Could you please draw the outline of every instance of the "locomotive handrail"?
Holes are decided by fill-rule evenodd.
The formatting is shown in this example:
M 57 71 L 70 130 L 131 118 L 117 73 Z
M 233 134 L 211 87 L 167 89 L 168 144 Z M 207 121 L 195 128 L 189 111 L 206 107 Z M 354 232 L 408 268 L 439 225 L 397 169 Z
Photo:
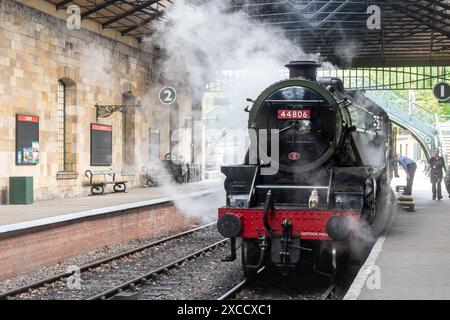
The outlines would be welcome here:
M 266 100 L 266 102 L 273 103 L 322 103 L 326 100 L 273 100 L 269 99 L 271 100 Z
M 329 186 L 309 186 L 289 185 L 256 185 L 255 189 L 318 189 L 325 190 L 329 189 Z
M 332 186 L 334 174 L 334 170 L 332 169 L 331 168 L 330 173 L 329 182 L 327 196 L 327 204 L 330 205 L 332 192 Z

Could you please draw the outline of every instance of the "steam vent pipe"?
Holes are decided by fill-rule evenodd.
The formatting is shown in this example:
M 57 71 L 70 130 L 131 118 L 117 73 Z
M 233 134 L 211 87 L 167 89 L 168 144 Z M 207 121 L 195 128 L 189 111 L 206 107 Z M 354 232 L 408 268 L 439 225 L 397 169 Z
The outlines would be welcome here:
M 312 81 L 316 81 L 317 79 L 317 70 L 321 65 L 314 61 L 293 61 L 286 65 L 290 72 L 290 78 L 296 78 L 301 77 Z

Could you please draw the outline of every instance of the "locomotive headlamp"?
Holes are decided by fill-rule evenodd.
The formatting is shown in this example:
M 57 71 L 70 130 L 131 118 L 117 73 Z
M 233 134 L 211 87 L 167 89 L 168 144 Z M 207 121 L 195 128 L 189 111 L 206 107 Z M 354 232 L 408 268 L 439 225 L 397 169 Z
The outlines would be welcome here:
M 309 208 L 314 209 L 318 207 L 319 205 L 319 195 L 317 190 L 313 190 L 309 199 Z
M 340 215 L 336 215 L 329 219 L 329 220 L 326 225 L 326 230 L 328 234 L 333 240 L 340 241 L 345 240 L 350 234 L 351 230 L 350 225 L 350 221 L 347 217 Z
M 220 234 L 226 238 L 234 238 L 238 236 L 241 232 L 242 228 L 241 219 L 237 215 L 228 212 L 219 218 L 217 225 L 218 230 Z

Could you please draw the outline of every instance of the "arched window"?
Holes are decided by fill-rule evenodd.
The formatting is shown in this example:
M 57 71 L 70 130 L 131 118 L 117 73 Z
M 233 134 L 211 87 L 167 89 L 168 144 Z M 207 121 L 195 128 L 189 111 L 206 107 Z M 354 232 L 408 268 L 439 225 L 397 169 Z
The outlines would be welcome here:
M 123 121 L 122 119 L 123 127 L 122 133 L 123 147 L 122 154 L 123 166 L 126 168 L 131 168 L 135 166 L 135 147 L 136 141 L 135 132 L 136 110 L 135 112 L 136 99 L 132 92 L 128 91 L 122 95 L 122 104 L 129 107 L 127 109 L 123 114 Z
M 75 128 L 76 128 L 77 117 L 76 102 L 76 83 L 72 80 L 68 78 L 63 78 L 58 81 L 57 104 L 57 131 L 58 173 L 75 173 L 77 169 L 77 137 Z M 63 178 L 68 178 L 67 174 Z
M 67 171 L 66 164 L 66 141 L 65 137 L 66 117 L 66 86 L 63 81 L 60 80 L 58 83 L 57 113 L 58 121 L 58 134 L 57 138 L 58 144 L 58 167 L 59 171 Z

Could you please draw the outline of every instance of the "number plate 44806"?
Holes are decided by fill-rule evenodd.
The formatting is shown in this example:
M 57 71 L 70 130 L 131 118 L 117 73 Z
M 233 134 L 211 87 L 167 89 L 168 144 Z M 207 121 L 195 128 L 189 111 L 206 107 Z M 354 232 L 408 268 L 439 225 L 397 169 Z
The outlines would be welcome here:
M 278 119 L 282 120 L 285 119 L 304 120 L 310 120 L 311 118 L 311 111 L 309 110 L 278 110 Z

